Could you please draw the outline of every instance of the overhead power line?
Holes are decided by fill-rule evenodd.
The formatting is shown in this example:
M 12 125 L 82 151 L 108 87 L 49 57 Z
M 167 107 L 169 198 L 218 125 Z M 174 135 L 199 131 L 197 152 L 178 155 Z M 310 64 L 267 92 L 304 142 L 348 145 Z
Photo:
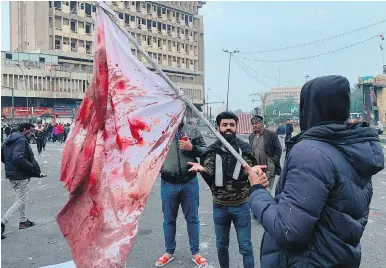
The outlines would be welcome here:
M 238 63 L 243 65 L 244 67 L 248 69 L 252 72 L 258 75 L 261 75 L 269 79 L 279 83 L 283 82 L 287 83 L 291 83 L 293 81 L 283 81 L 277 78 L 271 77 L 263 73 L 261 73 L 256 70 L 244 62 L 243 63 L 242 59 L 237 56 L 233 57 L 239 61 Z
M 238 60 L 233 57 L 233 59 L 240 68 L 251 77 L 260 84 L 266 87 L 271 88 L 272 88 L 272 87 L 268 85 L 261 81 L 257 78 L 247 70 L 246 69 L 242 64 L 240 64 Z
M 379 21 L 357 29 L 339 34 L 333 36 L 327 37 L 313 41 L 308 42 L 300 44 L 289 46 L 278 48 L 262 50 L 251 52 L 240 52 L 240 54 L 255 54 L 272 52 L 279 51 L 301 47 L 311 45 L 322 42 L 331 40 L 354 33 L 359 32 L 366 29 L 386 22 L 386 18 L 385 20 Z
M 379 34 L 377 35 L 376 35 L 356 43 L 337 49 L 319 54 L 310 56 L 301 57 L 289 59 L 271 60 L 255 59 L 243 57 L 239 57 L 239 58 L 251 61 L 260 62 L 271 63 L 284 62 L 288 62 L 304 60 L 311 59 L 323 56 L 328 55 L 347 49 L 351 48 L 364 43 L 370 41 L 375 38 L 379 38 Z

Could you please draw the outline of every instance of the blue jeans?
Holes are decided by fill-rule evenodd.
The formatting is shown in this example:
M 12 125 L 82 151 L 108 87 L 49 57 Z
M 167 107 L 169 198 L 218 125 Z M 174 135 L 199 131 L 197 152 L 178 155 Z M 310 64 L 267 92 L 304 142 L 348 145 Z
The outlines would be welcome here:
M 161 180 L 161 187 L 162 209 L 164 217 L 163 225 L 166 253 L 174 254 L 176 247 L 175 234 L 176 236 L 176 221 L 180 204 L 187 223 L 187 229 L 189 240 L 190 248 L 192 255 L 199 253 L 199 242 L 200 224 L 198 215 L 199 199 L 199 186 L 197 177 L 184 184 L 172 184 Z
M 239 206 L 228 206 L 220 205 L 213 203 L 213 210 L 214 224 L 216 236 L 216 244 L 220 266 L 222 268 L 229 268 L 229 239 L 231 223 L 232 221 L 236 231 L 240 254 L 243 256 L 243 262 L 244 268 L 254 268 L 254 262 L 253 249 L 251 241 L 251 221 L 250 208 L 248 202 Z

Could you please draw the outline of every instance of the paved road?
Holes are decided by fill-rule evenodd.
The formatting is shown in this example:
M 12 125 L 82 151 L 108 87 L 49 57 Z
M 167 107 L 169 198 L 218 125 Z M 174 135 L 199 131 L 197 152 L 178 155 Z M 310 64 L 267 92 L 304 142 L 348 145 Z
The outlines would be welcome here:
M 67 262 L 72 259 L 70 251 L 55 222 L 55 215 L 67 200 L 67 194 L 59 181 L 59 172 L 61 161 L 62 146 L 48 144 L 47 149 L 38 160 L 48 177 L 43 179 L 35 179 L 31 181 L 31 187 L 28 205 L 28 214 L 30 219 L 39 223 L 36 227 L 24 230 L 17 230 L 18 220 L 17 215 L 8 225 L 6 231 L 7 238 L 1 241 L 2 247 L 1 267 L 7 268 L 34 267 L 39 267 Z M 134 268 L 153 267 L 155 261 L 163 252 L 164 248 L 163 243 L 162 216 L 160 198 L 160 180 L 157 180 L 153 188 L 140 221 L 140 230 L 133 249 L 125 267 Z M 385 267 L 386 259 L 386 241 L 386 209 L 385 205 L 386 197 L 386 174 L 384 170 L 374 178 L 374 197 L 371 205 L 372 209 L 369 222 L 362 240 L 363 255 L 362 268 L 378 268 Z M 215 246 L 215 239 L 212 215 L 211 193 L 205 183 L 201 180 L 200 189 L 201 253 L 210 260 L 211 267 L 219 267 Z M 185 224 L 180 210 L 177 226 L 177 249 L 175 255 L 176 259 L 166 267 L 172 268 L 192 268 L 196 266 L 191 262 Z M 1 177 L 2 214 L 13 203 L 14 194 L 7 180 Z M 231 235 L 230 253 L 231 257 L 231 267 L 236 268 L 242 267 L 242 259 L 238 251 L 237 240 L 233 229 Z M 253 219 L 253 243 L 256 262 L 258 264 L 260 244 L 264 229 Z M 206 141 L 210 143 L 214 140 L 206 137 Z

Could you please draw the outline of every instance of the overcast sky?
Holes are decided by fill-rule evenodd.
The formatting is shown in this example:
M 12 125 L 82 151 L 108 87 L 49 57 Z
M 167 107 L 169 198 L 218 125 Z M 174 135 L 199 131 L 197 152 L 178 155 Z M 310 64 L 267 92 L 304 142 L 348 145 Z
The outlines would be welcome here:
M 209 101 L 226 101 L 228 67 L 228 54 L 224 53 L 221 49 L 236 50 L 247 52 L 284 47 L 308 42 L 353 30 L 386 19 L 386 2 L 221 2 L 208 1 L 200 12 L 204 17 L 205 33 L 205 87 L 210 88 L 209 95 Z M 382 53 L 379 46 L 381 42 L 381 38 L 375 38 L 369 41 L 333 54 L 308 60 L 279 63 L 265 63 L 245 60 L 241 60 L 256 71 L 255 78 L 262 82 L 266 87 L 262 85 L 248 75 L 233 61 L 231 65 L 230 100 L 231 109 L 242 109 L 249 112 L 256 105 L 248 94 L 266 91 L 268 86 L 275 87 L 279 85 L 279 76 L 281 86 L 303 86 L 307 74 L 311 78 L 324 75 L 337 74 L 345 76 L 353 83 L 357 82 L 359 76 L 377 75 L 382 73 Z M 386 35 L 386 23 L 382 23 L 364 30 L 325 42 L 294 49 L 255 54 L 239 54 L 239 56 L 254 59 L 273 60 L 290 59 L 315 55 L 345 47 L 382 33 Z M 1 2 L 1 21 L 2 50 L 9 50 L 9 11 L 7 2 Z M 386 41 L 383 41 L 383 46 L 386 51 Z M 214 111 L 220 105 L 213 105 Z

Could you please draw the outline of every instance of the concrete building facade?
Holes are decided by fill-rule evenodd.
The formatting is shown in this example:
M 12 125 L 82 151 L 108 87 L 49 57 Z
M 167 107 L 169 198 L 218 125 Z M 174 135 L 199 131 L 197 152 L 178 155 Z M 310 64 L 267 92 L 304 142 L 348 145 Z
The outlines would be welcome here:
M 202 16 L 198 15 L 198 10 L 206 2 L 198 1 L 116 1 L 107 2 L 111 8 L 117 12 L 121 23 L 142 46 L 170 78 L 174 82 L 191 98 L 196 107 L 201 110 L 204 103 L 204 41 L 203 20 Z M 59 66 L 68 65 L 73 76 L 83 66 L 92 65 L 93 37 L 96 10 L 91 1 L 31 1 L 10 1 L 11 53 L 6 53 L 4 63 L 8 70 L 4 75 L 20 75 L 20 67 L 12 67 L 14 59 L 8 59 L 13 52 L 34 52 L 33 61 L 42 64 L 36 55 L 56 55 L 58 61 L 53 64 Z M 83 88 L 71 88 L 69 92 L 58 92 L 58 96 L 66 95 L 70 98 L 82 99 Z M 132 53 L 150 69 L 152 68 L 136 49 L 132 47 Z M 33 92 L 32 95 L 36 94 L 45 98 L 50 98 L 48 93 L 40 92 Z M 83 78 L 85 74 L 81 69 L 76 76 Z M 26 71 L 29 75 L 33 68 Z M 49 66 L 48 62 L 44 62 L 44 66 Z M 10 93 L 5 91 L 2 95 Z
M 386 125 L 386 75 L 379 75 L 375 77 L 372 76 L 360 77 L 359 76 L 358 83 L 361 88 L 363 92 L 363 106 L 365 111 L 365 115 L 364 119 L 369 123 L 373 124 L 377 122 L 377 121 L 381 121 L 383 125 Z
M 269 92 L 269 94 L 267 98 L 267 105 L 272 104 L 278 101 L 282 101 L 290 99 L 294 99 L 298 104 L 300 101 L 300 95 L 301 87 L 295 86 L 283 86 L 285 87 L 272 88 Z

